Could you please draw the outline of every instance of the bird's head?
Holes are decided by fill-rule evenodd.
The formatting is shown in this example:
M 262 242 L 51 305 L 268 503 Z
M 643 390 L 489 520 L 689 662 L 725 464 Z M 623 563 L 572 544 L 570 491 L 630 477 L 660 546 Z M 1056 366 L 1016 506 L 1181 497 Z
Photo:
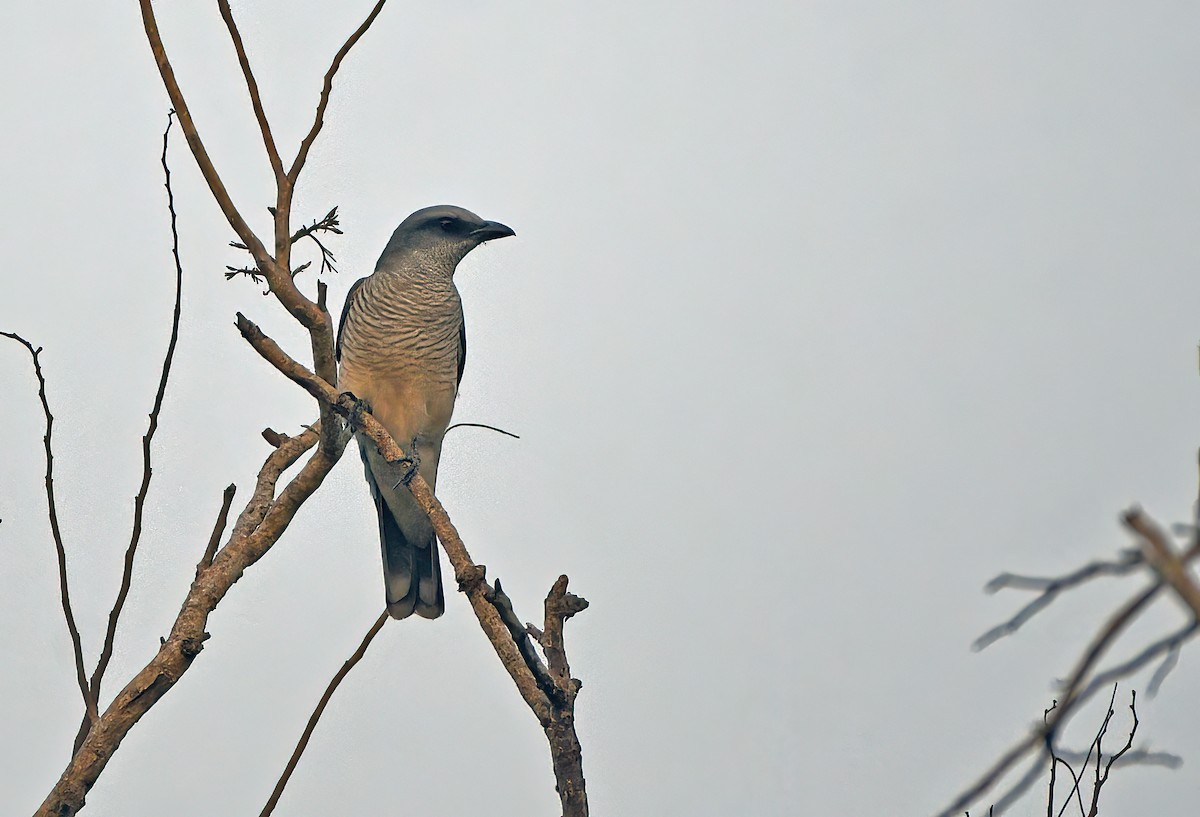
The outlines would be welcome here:
M 425 207 L 408 216 L 394 232 L 379 262 L 380 267 L 390 259 L 409 258 L 448 266 L 450 271 L 473 249 L 486 241 L 515 235 L 514 231 L 506 225 L 493 221 L 488 221 L 461 207 L 446 205 Z

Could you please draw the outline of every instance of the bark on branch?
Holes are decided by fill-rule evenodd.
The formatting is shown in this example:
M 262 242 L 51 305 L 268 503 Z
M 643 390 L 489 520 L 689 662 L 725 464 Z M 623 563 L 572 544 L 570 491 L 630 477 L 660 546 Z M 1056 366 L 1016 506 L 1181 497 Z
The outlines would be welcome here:
M 38 817 L 69 817 L 84 806 L 85 797 L 126 735 L 143 715 L 178 682 L 200 652 L 209 636 L 205 629 L 210 614 L 245 571 L 265 555 L 290 524 L 300 506 L 317 489 L 338 459 L 319 447 L 276 498 L 273 490 L 284 471 L 318 443 L 318 427 L 286 440 L 268 456 L 259 473 L 254 494 L 226 545 L 217 552 L 210 564 L 200 566 L 167 639 L 163 640 L 157 654 L 120 692 L 95 723 L 37 813 Z M 349 437 L 348 433 L 339 436 L 343 448 Z
M 445 510 L 422 477 L 416 473 L 407 487 L 429 519 L 453 567 L 459 590 L 466 595 L 487 638 L 522 697 L 547 735 L 564 817 L 586 817 L 588 810 L 582 766 L 582 753 L 574 723 L 574 702 L 582 683 L 570 677 L 562 633 L 565 620 L 588 606 L 585 600 L 566 592 L 567 576 L 558 578 L 546 599 L 544 628 L 540 640 L 546 653 L 549 669 L 541 668 L 529 656 L 527 628 L 513 627 L 512 605 L 498 583 L 488 585 L 485 566 L 475 564 Z M 269 363 L 345 419 L 358 432 L 369 438 L 390 463 L 405 460 L 405 454 L 386 430 L 351 393 L 341 393 L 286 354 L 269 336 L 239 312 L 236 325 L 245 339 Z

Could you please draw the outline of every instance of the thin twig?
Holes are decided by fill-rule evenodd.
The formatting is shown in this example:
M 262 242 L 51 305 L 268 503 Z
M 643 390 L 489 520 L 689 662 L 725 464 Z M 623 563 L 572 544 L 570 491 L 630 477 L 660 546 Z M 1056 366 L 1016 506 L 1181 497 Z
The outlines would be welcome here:
M 144 507 L 152 477 L 151 448 L 153 439 L 157 430 L 178 338 L 181 314 L 182 267 L 179 249 L 179 238 L 170 169 L 167 159 L 170 132 L 175 112 L 171 111 L 168 116 L 168 123 L 163 133 L 161 163 L 164 173 L 172 243 L 172 252 L 175 268 L 175 294 L 170 335 L 146 432 L 142 439 L 143 476 L 135 499 L 131 536 L 125 555 L 120 588 L 110 613 L 102 650 L 90 680 L 90 688 L 94 697 L 99 700 L 102 681 L 113 654 L 118 623 L 130 590 L 135 559 L 143 527 Z M 76 750 L 82 742 L 82 734 L 77 737 Z
M 1135 571 L 1145 563 L 1140 553 L 1132 548 L 1123 551 L 1119 560 L 1093 562 L 1077 570 L 1059 577 L 1033 577 L 1007 573 L 1002 574 L 991 580 L 985 587 L 985 592 L 995 593 L 1002 589 L 1039 590 L 1039 595 L 1019 610 L 1014 616 L 983 634 L 972 643 L 972 650 L 981 651 L 999 640 L 1014 633 L 1023 625 L 1048 606 L 1063 592 L 1100 576 L 1123 576 Z
M 259 90 L 248 59 L 241 36 L 234 19 L 228 0 L 218 0 L 218 7 L 231 37 L 249 94 L 256 119 L 258 123 L 270 164 L 278 182 L 284 181 L 285 177 L 283 166 L 262 103 Z
M 1083 681 L 1114 641 L 1158 594 L 1164 585 L 1156 583 L 1132 598 L 1115 613 L 1099 631 L 1073 670 L 1057 709 L 1044 725 L 1032 731 L 1015 744 L 978 778 L 958 795 L 948 807 L 938 813 L 938 817 L 953 817 L 990 789 L 1017 763 L 1032 749 L 1036 748 L 1064 724 L 1076 707 L 1089 699 L 1099 687 L 1090 685 L 1080 691 Z
M 76 623 L 70 600 L 65 549 L 58 521 L 54 488 L 52 438 L 54 418 L 50 410 L 45 390 L 46 383 L 40 363 L 41 347 L 34 348 L 28 340 L 18 334 L 0 331 L 0 335 L 13 339 L 24 346 L 30 354 L 39 386 L 38 393 L 45 417 L 45 433 L 43 437 L 46 466 L 45 485 L 49 519 L 57 556 L 61 604 L 72 644 L 78 685 L 85 705 L 86 719 L 90 725 L 95 723 L 98 716 L 96 700 L 88 685 L 82 652 L 81 639 Z
M 290 241 L 292 245 L 304 238 L 308 238 L 314 242 L 318 248 L 321 255 L 321 265 L 318 274 L 324 274 L 327 270 L 333 273 L 337 273 L 335 254 L 318 237 L 319 232 L 329 232 L 339 235 L 343 234 L 339 224 L 339 218 L 336 205 L 323 218 L 314 220 L 313 224 L 304 226 L 293 234 Z M 292 278 L 312 264 L 308 262 L 292 271 Z
M 237 487 L 231 483 L 223 492 L 222 505 L 206 548 L 201 560 L 197 567 L 197 576 L 202 569 L 210 566 L 217 551 L 220 539 L 223 534 L 228 521 L 228 515 Z
M 383 8 L 386 0 L 378 0 L 365 20 L 353 33 L 335 55 L 330 67 L 324 76 L 323 85 L 313 123 L 307 135 L 303 138 L 294 161 L 287 175 L 290 183 L 294 187 L 312 146 L 324 124 L 324 117 L 329 101 L 333 80 L 343 60 L 350 50 L 366 32 Z
M 490 425 L 479 423 L 460 422 L 451 425 L 446 429 L 446 433 L 456 428 L 465 427 L 481 428 L 497 432 L 515 439 L 520 439 L 519 435 L 507 431 Z
M 213 196 L 234 231 L 249 250 L 262 269 L 268 269 L 271 260 L 267 250 L 242 217 L 212 162 L 202 141 L 165 50 L 154 13 L 151 0 L 139 0 L 145 32 L 169 98 L 179 117 L 180 124 L 199 168 L 206 181 Z
M 372 641 L 387 621 L 389 617 L 386 609 L 371 626 L 364 637 L 358 648 L 333 677 L 310 717 L 302 734 L 270 797 L 260 813 L 260 817 L 268 817 L 274 810 L 311 737 L 319 720 L 332 696 L 342 681 L 363 657 Z
M 1136 734 L 1139 723 L 1136 710 L 1136 690 L 1131 690 L 1130 710 L 1133 722 L 1125 744 L 1117 753 L 1111 755 L 1102 772 L 1100 766 L 1101 759 L 1098 752 L 1096 771 L 1091 807 L 1088 813 L 1088 817 L 1095 817 L 1098 813 L 1098 802 L 1101 789 L 1107 783 L 1113 765 L 1130 751 Z M 1109 718 L 1113 715 L 1110 707 Z M 1114 687 L 1114 701 L 1115 699 L 1115 685 Z

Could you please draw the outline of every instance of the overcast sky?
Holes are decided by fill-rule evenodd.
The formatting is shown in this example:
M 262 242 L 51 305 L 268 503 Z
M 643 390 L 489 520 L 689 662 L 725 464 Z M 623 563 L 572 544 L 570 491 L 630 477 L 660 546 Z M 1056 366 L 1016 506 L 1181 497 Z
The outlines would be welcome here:
M 1116 515 L 1135 500 L 1165 523 L 1189 519 L 1196 486 L 1200 180 L 1200 7 L 1176 2 L 469 2 L 389 5 L 340 72 L 327 127 L 310 158 L 294 212 L 298 224 L 339 205 L 346 234 L 331 241 L 342 272 L 327 279 L 335 308 L 408 212 L 432 203 L 457 203 L 518 232 L 471 254 L 458 273 L 472 346 L 456 419 L 504 426 L 520 441 L 468 428 L 448 437 L 438 491 L 467 544 L 530 620 L 559 572 L 592 606 L 567 626 L 590 800 L 595 815 L 929 815 L 1039 717 L 1088 637 L 1134 582 L 1093 587 L 1057 604 L 1017 636 L 976 655 L 968 644 L 1026 599 L 980 592 L 996 572 L 1058 573 L 1128 545 Z M 140 470 L 140 443 L 169 329 L 173 276 L 159 153 L 168 104 L 132 3 L 9 4 L 0 37 L 3 286 L 0 326 L 41 344 L 56 430 L 56 480 L 76 611 L 91 664 L 117 587 Z M 178 686 L 132 731 L 88 798 L 88 815 L 257 814 L 321 691 L 382 608 L 377 529 L 357 457 L 351 451 L 274 549 L 237 584 L 207 625 L 213 639 Z M 465 600 L 455 593 L 442 620 L 389 623 L 329 708 L 276 814 L 558 815 L 545 739 L 481 634 Z M 243 261 L 181 138 L 171 148 L 186 277 L 180 345 L 157 439 L 147 527 L 106 690 L 110 695 L 153 655 L 187 588 L 227 483 L 245 500 L 264 455 L 263 426 L 292 433 L 315 416 L 310 399 L 263 364 L 232 327 L 240 309 L 300 357 L 309 348 L 302 332 L 256 285 L 220 274 Z M 27 354 L 7 342 L 0 353 L 0 812 L 32 813 L 63 770 L 80 711 L 42 494 L 41 421 Z M 239 73 L 215 3 L 159 3 L 160 27 L 202 135 L 242 212 L 265 231 L 274 188 Z M 328 60 L 371 5 L 356 3 L 242 2 L 234 4 L 278 139 L 288 155 L 309 124 Z M 1183 770 L 1120 770 L 1106 792 L 1112 814 L 1193 815 L 1200 758 L 1197 655 L 1187 652 L 1158 699 L 1140 701 L 1140 745 L 1182 753 Z M 1127 653 L 1182 619 L 1167 602 L 1121 648 Z M 1012 813 L 1043 812 L 1037 794 Z

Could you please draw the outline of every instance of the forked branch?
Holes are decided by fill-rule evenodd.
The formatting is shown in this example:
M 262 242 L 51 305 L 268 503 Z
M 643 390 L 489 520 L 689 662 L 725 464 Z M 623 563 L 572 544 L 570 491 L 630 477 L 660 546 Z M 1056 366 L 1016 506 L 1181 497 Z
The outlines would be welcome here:
M 498 585 L 488 585 L 485 566 L 474 564 L 450 518 L 419 472 L 407 486 L 428 517 L 454 569 L 459 590 L 466 594 L 481 627 L 508 674 L 547 735 L 564 817 L 586 817 L 588 810 L 580 746 L 574 725 L 574 702 L 581 683 L 570 677 L 562 636 L 563 621 L 586 607 L 586 601 L 566 592 L 568 578 L 561 576 L 547 596 L 545 627 L 540 639 L 547 655 L 548 672 L 539 673 L 538 664 L 529 658 L 527 629 L 514 625 L 511 603 Z M 348 421 L 355 430 L 370 439 L 389 462 L 403 461 L 406 455 L 391 436 L 351 393 L 341 393 L 290 357 L 255 324 L 239 313 L 236 322 L 241 334 L 266 361 Z M 547 688 L 547 676 L 552 686 Z
M 52 536 L 56 550 L 61 604 L 72 644 L 77 680 L 85 707 L 85 721 L 90 724 L 95 722 L 97 715 L 97 702 L 89 687 L 83 660 L 81 641 L 70 600 L 65 549 L 58 521 L 54 487 L 52 438 L 54 418 L 49 407 L 45 389 L 46 383 L 40 363 L 41 346 L 36 348 L 25 338 L 15 333 L 0 332 L 2 336 L 8 337 L 24 346 L 31 356 L 39 388 L 38 393 L 45 419 L 45 432 L 43 438 L 46 467 L 45 476 L 45 490 Z

